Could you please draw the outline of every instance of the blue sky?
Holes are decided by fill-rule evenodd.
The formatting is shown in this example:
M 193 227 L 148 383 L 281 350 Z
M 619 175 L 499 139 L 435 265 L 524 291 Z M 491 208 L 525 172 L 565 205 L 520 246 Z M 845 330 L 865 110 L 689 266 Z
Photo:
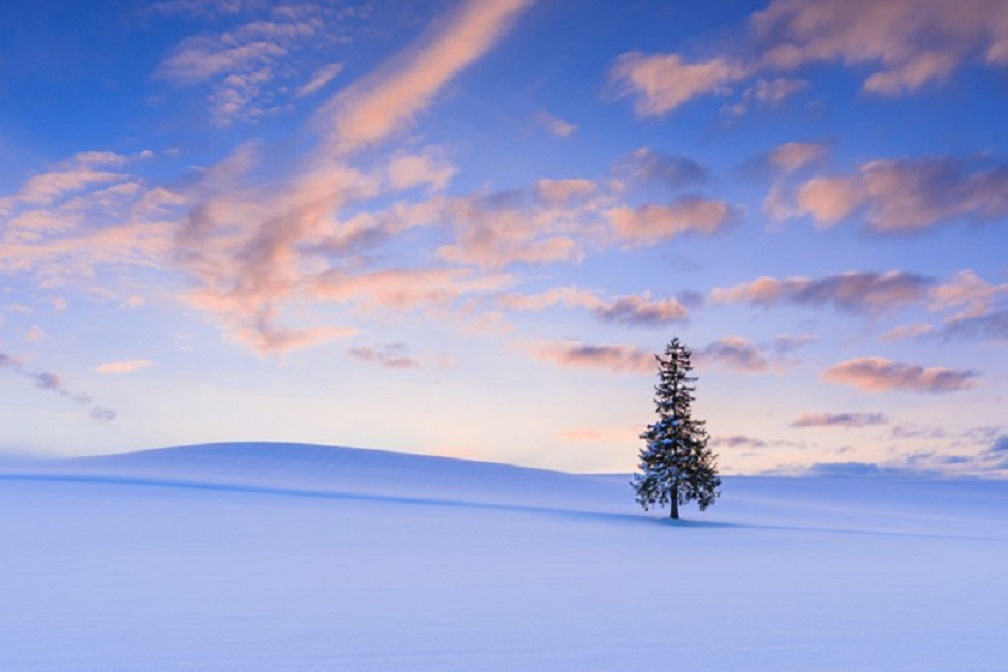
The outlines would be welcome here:
M 699 380 L 696 406 L 727 473 L 798 473 L 830 462 L 943 474 L 1005 476 L 1008 310 L 1008 141 L 1001 118 L 1008 107 L 1008 8 L 998 0 L 888 0 L 866 7 L 838 0 L 703 3 L 556 1 L 282 3 L 256 0 L 108 0 L 94 3 L 6 3 L 0 11 L 0 410 L 3 450 L 77 455 L 224 439 L 306 441 L 462 456 L 578 471 L 630 471 L 652 411 L 653 357 L 675 335 L 692 347 Z

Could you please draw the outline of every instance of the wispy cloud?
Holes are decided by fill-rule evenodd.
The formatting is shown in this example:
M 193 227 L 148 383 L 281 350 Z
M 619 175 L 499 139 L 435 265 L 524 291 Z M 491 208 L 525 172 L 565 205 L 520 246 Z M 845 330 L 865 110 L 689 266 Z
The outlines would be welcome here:
M 720 339 L 695 352 L 695 359 L 697 366 L 705 368 L 712 365 L 721 366 L 738 371 L 747 372 L 763 372 L 771 368 L 771 364 L 760 347 L 743 338 L 733 336 Z
M 593 368 L 603 369 L 613 373 L 651 373 L 655 368 L 654 355 L 635 347 L 622 345 L 590 345 L 574 341 L 556 341 L 525 344 L 524 348 L 536 358 L 562 367 Z
M 613 174 L 624 181 L 643 186 L 656 186 L 674 190 L 703 183 L 710 178 L 710 170 L 693 159 L 686 156 L 661 153 L 648 147 L 641 147 L 617 160 L 613 166 Z
M 818 340 L 818 336 L 814 334 L 806 333 L 804 334 L 781 334 L 775 337 L 773 344 L 774 350 L 780 355 L 787 355 L 808 345 Z
M 915 338 L 929 333 L 934 330 L 930 325 L 923 323 L 914 323 L 916 324 L 902 325 L 892 328 L 879 337 L 884 341 L 897 341 Z
M 616 297 L 608 299 L 590 291 L 571 287 L 569 288 L 556 288 L 543 293 L 532 295 L 506 294 L 497 299 L 498 306 L 512 310 L 542 310 L 558 304 L 573 308 L 582 308 L 590 311 L 603 321 L 630 326 L 663 326 L 688 319 L 688 309 L 676 298 L 653 299 L 649 293 Z
M 535 120 L 538 125 L 545 129 L 555 137 L 564 138 L 571 137 L 579 128 L 575 125 L 551 114 L 545 110 L 541 110 L 535 115 Z
M 393 369 L 413 369 L 422 367 L 420 361 L 416 358 L 410 355 L 408 346 L 403 343 L 392 343 L 376 347 L 368 346 L 355 347 L 348 350 L 348 354 L 353 358 L 360 361 L 376 364 L 384 368 Z
M 803 413 L 791 423 L 792 427 L 801 428 L 834 426 L 850 428 L 859 428 L 868 426 L 889 425 L 889 419 L 884 413 Z
M 786 174 L 793 173 L 821 161 L 828 156 L 831 149 L 831 144 L 822 142 L 789 142 L 778 146 L 769 152 L 767 156 L 767 163 L 776 170 Z
M 845 361 L 831 367 L 822 373 L 822 377 L 825 381 L 849 385 L 868 391 L 885 391 L 900 390 L 930 393 L 946 393 L 968 389 L 974 387 L 978 373 L 970 370 L 956 370 L 938 367 L 926 368 L 918 365 L 895 362 L 881 357 L 869 357 Z
M 995 340 L 1008 340 L 1008 310 L 1000 310 L 981 315 L 955 318 L 946 323 L 941 330 L 942 337 L 950 338 L 979 338 Z
M 791 277 L 782 280 L 766 276 L 728 288 L 715 288 L 710 295 L 712 301 L 725 304 L 746 303 L 768 306 L 784 304 L 816 306 L 830 305 L 849 312 L 881 312 L 922 302 L 935 281 L 931 278 L 903 271 L 873 272 L 849 272 L 817 278 Z
M 758 79 L 743 91 L 738 101 L 732 104 L 725 105 L 722 109 L 724 113 L 734 116 L 741 116 L 755 109 L 778 107 L 790 97 L 808 87 L 808 82 L 804 80 L 779 77 L 771 79 Z
M 448 82 L 491 49 L 532 0 L 470 0 L 428 36 L 371 76 L 341 91 L 331 102 L 325 115 L 325 125 L 333 129 L 329 139 L 332 149 L 339 153 L 349 152 L 385 139 L 391 134 L 411 124 L 415 115 L 429 106 L 436 95 Z
M 0 199 L 0 215 L 9 214 L 18 206 L 45 206 L 93 187 L 126 180 L 129 176 L 119 172 L 113 172 L 107 169 L 121 167 L 128 161 L 127 157 L 110 152 L 91 151 L 79 153 L 68 159 L 57 164 L 51 170 L 28 178 L 15 194 Z
M 343 71 L 343 63 L 332 63 L 321 67 L 315 71 L 310 80 L 297 89 L 297 95 L 301 97 L 310 95 L 324 88 Z
M 252 120 L 279 109 L 294 97 L 302 97 L 320 90 L 340 73 L 340 64 L 332 63 L 319 67 L 308 81 L 296 87 L 291 80 L 298 70 L 290 65 L 292 60 L 317 58 L 317 53 L 339 40 L 344 14 L 324 5 L 272 6 L 262 3 L 236 3 L 234 12 L 221 11 L 220 7 L 209 7 L 204 3 L 182 4 L 170 13 L 176 13 L 211 16 L 222 13 L 241 15 L 248 20 L 225 32 L 188 37 L 175 46 L 162 61 L 153 76 L 181 87 L 207 87 L 209 91 L 206 96 L 215 124 L 227 127 L 238 120 Z
M 733 435 L 731 436 L 717 436 L 711 437 L 709 442 L 712 447 L 726 447 L 731 449 L 736 448 L 760 449 L 768 447 L 768 442 L 759 438 L 742 435 Z
M 598 186 L 594 181 L 582 179 L 567 179 L 563 180 L 541 179 L 536 184 L 536 190 L 540 198 L 549 204 L 562 205 L 576 199 L 586 198 L 596 193 Z

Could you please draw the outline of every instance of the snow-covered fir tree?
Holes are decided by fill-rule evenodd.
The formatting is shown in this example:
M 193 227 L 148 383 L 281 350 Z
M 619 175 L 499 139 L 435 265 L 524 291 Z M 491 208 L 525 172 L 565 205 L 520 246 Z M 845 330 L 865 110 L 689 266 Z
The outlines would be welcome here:
M 720 494 L 720 479 L 717 471 L 716 456 L 707 445 L 708 439 L 704 421 L 691 418 L 691 406 L 694 396 L 696 378 L 689 375 L 692 368 L 690 351 L 675 337 L 666 347 L 664 357 L 656 355 L 659 366 L 659 382 L 655 387 L 655 407 L 658 418 L 640 437 L 647 442 L 640 452 L 639 473 L 634 475 L 633 485 L 638 503 L 646 510 L 651 506 L 669 504 L 671 518 L 679 518 L 679 506 L 695 500 L 702 511 L 711 505 Z

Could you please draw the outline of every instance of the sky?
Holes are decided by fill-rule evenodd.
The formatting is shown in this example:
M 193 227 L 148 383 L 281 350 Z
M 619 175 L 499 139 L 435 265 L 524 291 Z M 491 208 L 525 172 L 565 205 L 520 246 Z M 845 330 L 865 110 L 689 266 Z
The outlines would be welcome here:
M 675 336 L 691 347 L 697 380 L 693 416 L 705 421 L 723 473 L 838 473 L 1008 477 L 1008 130 L 1008 4 L 998 0 L 772 0 L 768 2 L 489 0 L 271 2 L 267 0 L 48 0 L 0 7 L 0 452 L 82 455 L 214 441 L 290 441 L 400 450 L 583 472 L 627 472 L 634 469 L 644 427 L 654 419 L 655 355 Z

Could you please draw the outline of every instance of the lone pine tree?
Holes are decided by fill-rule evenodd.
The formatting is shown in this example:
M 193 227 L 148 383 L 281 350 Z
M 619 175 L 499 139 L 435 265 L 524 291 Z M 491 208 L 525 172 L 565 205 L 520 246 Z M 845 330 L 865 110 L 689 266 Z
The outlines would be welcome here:
M 640 438 L 646 441 L 645 447 L 641 449 L 639 467 L 641 473 L 635 474 L 632 484 L 636 492 L 636 500 L 646 511 L 650 506 L 670 504 L 670 518 L 679 518 L 679 506 L 695 499 L 701 511 L 711 505 L 720 494 L 719 489 L 721 482 L 717 471 L 716 456 L 707 445 L 708 437 L 704 421 L 691 418 L 691 406 L 694 396 L 696 378 L 689 375 L 692 369 L 691 352 L 675 337 L 665 348 L 665 357 L 655 355 L 659 365 L 659 382 L 655 387 L 654 403 L 658 419 L 654 424 L 650 424 Z

